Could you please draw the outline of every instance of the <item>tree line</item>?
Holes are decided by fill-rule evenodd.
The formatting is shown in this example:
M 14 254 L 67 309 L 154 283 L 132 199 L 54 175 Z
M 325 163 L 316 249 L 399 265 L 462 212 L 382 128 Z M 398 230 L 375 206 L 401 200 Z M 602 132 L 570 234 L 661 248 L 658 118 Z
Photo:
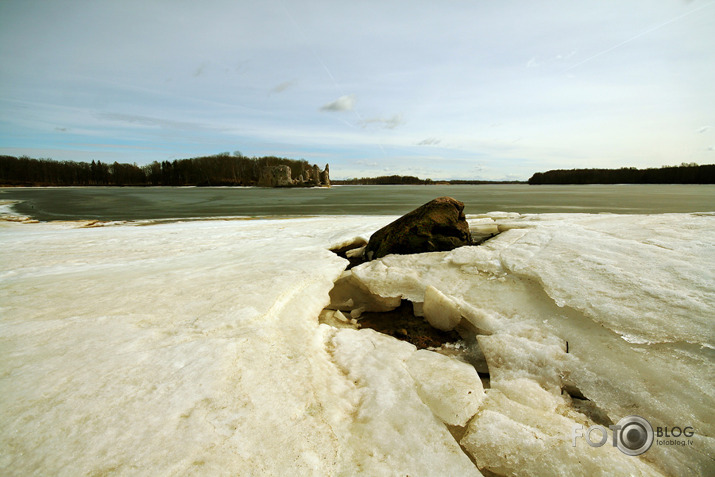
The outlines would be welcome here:
M 292 177 L 299 177 L 312 168 L 307 161 L 268 156 L 259 158 L 243 156 L 240 152 L 230 153 L 226 152 L 214 155 L 160 162 L 155 161 L 150 164 L 142 166 L 117 162 L 109 163 L 94 160 L 90 163 L 70 161 L 57 161 L 50 159 L 37 159 L 26 157 L 0 156 L 0 185 L 11 186 L 252 186 L 257 185 L 263 170 L 268 167 L 282 165 L 290 167 Z
M 684 163 L 679 166 L 664 166 L 660 168 L 637 169 L 633 167 L 616 169 L 587 169 L 553 170 L 535 173 L 527 182 L 532 185 L 551 184 L 617 184 L 621 183 L 638 184 L 715 184 L 715 164 L 707 165 L 700 165 L 693 163 Z
M 355 178 L 344 180 L 331 180 L 332 183 L 338 185 L 425 185 L 434 184 L 431 179 L 423 179 L 413 176 L 389 175 L 391 176 L 381 176 L 370 178 Z
M 446 180 L 441 180 L 435 181 L 431 179 L 422 179 L 412 176 L 389 175 L 391 176 L 381 176 L 370 178 L 355 178 L 344 180 L 336 180 L 332 179 L 331 183 L 337 185 L 473 185 L 496 184 L 523 184 L 523 181 L 500 181 L 478 180 L 464 180 L 460 179 Z

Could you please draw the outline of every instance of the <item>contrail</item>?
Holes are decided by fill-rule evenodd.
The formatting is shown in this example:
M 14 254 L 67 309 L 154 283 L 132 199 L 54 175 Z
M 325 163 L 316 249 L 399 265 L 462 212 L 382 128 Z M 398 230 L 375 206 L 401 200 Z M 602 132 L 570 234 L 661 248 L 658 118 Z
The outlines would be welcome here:
M 320 64 L 331 80 L 336 90 L 341 96 L 345 96 L 345 93 L 339 85 L 336 79 L 327 65 L 318 54 L 312 46 L 309 46 L 311 52 L 315 58 Z M 311 45 L 301 26 L 298 23 L 287 8 L 282 0 L 279 2 L 286 15 L 291 21 L 302 38 L 309 45 Z M 352 111 L 359 123 L 365 124 L 362 117 L 356 109 L 352 109 Z M 355 130 L 356 126 L 341 118 L 338 118 L 344 123 Z M 377 143 L 384 155 L 387 155 L 381 143 Z
M 611 47 L 605 50 L 599 52 L 583 60 L 578 63 L 567 68 L 561 71 L 564 73 L 574 69 L 598 57 L 610 52 L 647 34 L 651 33 L 664 27 L 694 13 L 710 6 L 715 2 L 711 2 L 672 18 L 662 23 L 648 29 Z

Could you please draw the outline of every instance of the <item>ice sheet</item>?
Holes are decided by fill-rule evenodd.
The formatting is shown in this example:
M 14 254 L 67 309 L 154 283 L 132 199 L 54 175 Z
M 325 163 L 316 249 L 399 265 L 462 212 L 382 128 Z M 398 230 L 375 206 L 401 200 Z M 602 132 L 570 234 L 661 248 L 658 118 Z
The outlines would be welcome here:
M 644 216 L 586 215 L 534 215 L 494 213 L 469 220 L 494 223 L 502 233 L 482 246 L 437 253 L 388 257 L 353 268 L 352 277 L 371 294 L 423 303 L 428 285 L 440 291 L 476 334 L 492 376 L 485 400 L 462 400 L 445 389 L 467 389 L 469 380 L 428 352 L 370 330 L 337 329 L 317 322 L 346 263 L 327 248 L 369 235 L 395 217 L 329 217 L 282 220 L 229 220 L 81 228 L 79 223 L 27 224 L 0 222 L 0 467 L 0 473 L 12 475 L 160 474 L 336 475 L 479 475 L 472 461 L 493 472 L 527 476 L 531 469 L 575 469 L 569 426 L 589 419 L 563 390 L 584 395 L 593 413 L 615 421 L 626 415 L 641 414 L 655 426 L 694 426 L 693 446 L 679 447 L 654 446 L 644 456 L 634 458 L 581 446 L 576 452 L 594 471 L 616 465 L 635 473 L 712 474 L 715 450 L 712 409 L 715 398 L 715 276 L 715 217 L 706 213 Z M 469 420 L 461 447 L 442 421 L 460 424 Z
M 397 369 L 391 350 L 412 346 L 386 337 L 383 367 L 343 359 L 362 343 L 362 334 L 342 339 L 338 350 L 326 345 L 326 332 L 318 327 L 318 316 L 329 300 L 328 293 L 347 262 L 327 250 L 333 244 L 382 227 L 389 218 L 279 220 L 194 222 L 139 226 L 130 224 L 86 229 L 76 223 L 48 224 L 0 223 L 0 449 L 0 473 L 7 475 L 180 475 L 184 474 L 299 475 L 352 475 L 363 466 L 387 475 L 404 468 L 416 475 L 419 468 L 452 469 L 458 475 L 480 475 L 455 440 L 421 400 L 406 368 Z M 377 415 L 384 401 L 368 404 L 357 398 L 382 391 L 400 393 L 393 406 L 402 413 L 393 419 L 395 443 L 392 447 L 379 444 L 390 424 Z M 366 384 L 356 387 L 349 375 L 364 376 Z M 392 375 L 401 376 L 403 383 L 388 382 Z M 353 421 L 357 412 L 365 418 Z

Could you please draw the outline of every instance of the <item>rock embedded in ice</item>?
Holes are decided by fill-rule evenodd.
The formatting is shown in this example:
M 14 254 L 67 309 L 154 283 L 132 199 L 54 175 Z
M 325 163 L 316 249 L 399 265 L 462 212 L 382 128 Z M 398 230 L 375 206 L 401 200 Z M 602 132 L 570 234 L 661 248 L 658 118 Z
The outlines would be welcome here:
M 439 197 L 408 213 L 374 233 L 366 246 L 365 255 L 368 261 L 391 254 L 410 254 L 427 252 L 452 250 L 457 247 L 471 244 L 471 236 L 468 223 L 463 212 L 464 204 L 450 197 Z
M 415 380 L 418 394 L 436 416 L 449 425 L 464 426 L 477 411 L 485 396 L 483 385 L 474 367 L 466 363 L 432 351 L 424 350 L 418 350 L 406 361 L 409 372 Z
M 443 331 L 448 331 L 452 330 L 458 325 L 462 318 L 460 311 L 455 303 L 441 292 L 432 286 L 428 286 L 425 291 L 425 296 L 422 311 L 425 318 L 432 326 Z

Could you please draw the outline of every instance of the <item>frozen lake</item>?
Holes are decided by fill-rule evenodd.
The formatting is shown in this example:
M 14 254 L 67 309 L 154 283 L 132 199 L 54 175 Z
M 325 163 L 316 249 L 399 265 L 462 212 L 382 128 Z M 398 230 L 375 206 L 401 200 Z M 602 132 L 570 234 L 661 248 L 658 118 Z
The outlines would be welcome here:
M 715 185 L 593 185 L 583 186 L 463 185 L 435 186 L 338 186 L 328 189 L 198 188 L 121 188 L 99 187 L 73 188 L 0 188 L 0 199 L 25 201 L 17 206 L 18 212 L 42 220 L 71 220 L 75 219 L 130 220 L 231 216 L 382 215 L 401 215 L 436 197 L 448 195 L 465 203 L 465 214 L 484 213 L 495 210 L 525 213 L 601 213 L 637 214 L 711 211 L 715 209 Z
M 1 475 L 480 475 L 712 475 L 715 470 L 715 382 L 715 213 L 682 211 L 711 210 L 713 187 L 673 186 L 536 187 L 520 186 L 452 186 L 448 187 L 343 187 L 303 190 L 241 189 L 5 189 L 0 201 L 23 200 L 21 212 L 43 219 L 146 219 L 150 222 L 67 221 L 27 223 L 0 220 L 0 462 Z M 402 213 L 445 192 L 465 201 L 470 228 L 501 231 L 486 243 L 445 252 L 387 256 L 345 271 L 347 262 L 327 249 L 359 237 L 364 239 Z M 339 279 L 356 285 L 347 316 L 360 318 L 362 299 L 409 304 L 415 312 L 429 308 L 429 296 L 441 296 L 439 306 L 457 316 L 460 341 L 436 350 L 417 350 L 412 344 L 344 320 L 332 310 L 331 291 Z M 635 414 L 657 427 L 694 429 L 692 437 L 657 441 L 641 456 L 631 457 L 610 444 L 616 436 L 607 427 Z M 162 218 L 299 214 L 303 217 L 242 220 L 150 221 Z M 593 447 L 573 435 L 598 425 L 607 433 L 608 445 Z M 579 209 L 597 212 L 625 209 L 639 214 L 522 214 L 543 208 L 550 212 Z M 370 215 L 313 216 L 351 210 Z M 522 211 L 482 214 L 492 208 Z M 681 213 L 646 214 L 680 208 Z

